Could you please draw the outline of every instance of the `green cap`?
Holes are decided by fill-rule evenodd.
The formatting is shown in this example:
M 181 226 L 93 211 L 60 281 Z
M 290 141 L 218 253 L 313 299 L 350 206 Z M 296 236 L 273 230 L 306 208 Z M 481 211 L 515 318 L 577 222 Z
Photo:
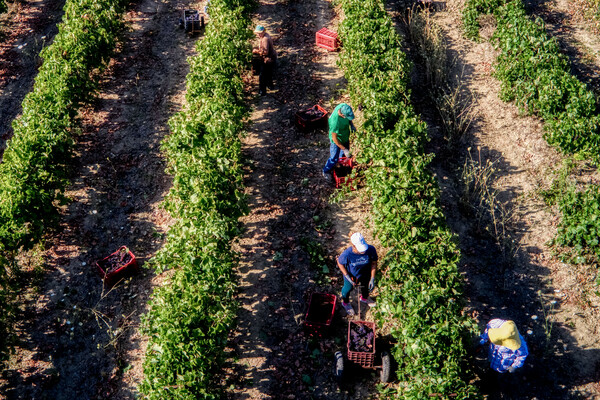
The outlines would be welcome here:
M 344 117 L 351 121 L 352 120 L 354 119 L 354 116 L 352 108 L 349 105 L 345 104 L 340 108 L 341 113 L 345 116 Z

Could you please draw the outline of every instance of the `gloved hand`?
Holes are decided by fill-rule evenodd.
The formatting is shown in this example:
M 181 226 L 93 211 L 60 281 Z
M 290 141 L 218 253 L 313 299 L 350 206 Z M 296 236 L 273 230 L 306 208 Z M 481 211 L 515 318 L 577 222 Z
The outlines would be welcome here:
M 375 279 L 374 277 L 369 281 L 368 288 L 370 292 L 374 290 L 375 286 Z
M 350 150 L 349 149 L 345 149 L 341 152 L 343 152 L 344 157 L 350 158 L 351 156 Z
M 350 126 L 350 130 L 353 132 L 356 132 L 357 131 L 354 125 L 355 124 L 351 124 Z
M 351 275 L 346 274 L 345 276 L 344 274 L 344 279 L 348 282 L 352 284 L 353 287 L 355 284 L 350 276 Z

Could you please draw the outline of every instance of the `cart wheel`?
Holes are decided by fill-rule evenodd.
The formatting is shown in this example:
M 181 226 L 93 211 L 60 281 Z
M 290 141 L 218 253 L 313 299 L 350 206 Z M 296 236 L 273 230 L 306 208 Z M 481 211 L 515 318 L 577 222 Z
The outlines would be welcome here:
M 382 360 L 382 367 L 380 373 L 380 379 L 381 383 L 385 383 L 389 382 L 391 370 L 391 357 L 389 353 L 387 352 L 382 352 L 381 356 Z
M 334 373 L 338 384 L 341 383 L 343 377 L 344 367 L 344 360 L 343 355 L 341 351 L 337 351 L 334 356 L 335 362 L 335 368 Z
M 201 28 L 203 29 L 205 26 L 204 16 L 201 16 L 201 20 L 200 27 Z

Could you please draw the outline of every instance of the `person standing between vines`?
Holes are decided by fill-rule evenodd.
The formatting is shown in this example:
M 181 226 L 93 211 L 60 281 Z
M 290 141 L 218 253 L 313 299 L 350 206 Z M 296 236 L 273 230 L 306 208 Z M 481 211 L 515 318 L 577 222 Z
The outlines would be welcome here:
M 349 139 L 350 131 L 356 132 L 353 122 L 354 116 L 352 108 L 347 103 L 342 103 L 336 106 L 328 120 L 330 145 L 330 156 L 322 170 L 323 177 L 329 182 L 333 181 L 332 171 L 338 161 L 341 151 L 345 157 L 351 157 L 349 146 Z
M 510 372 L 511 373 L 523 366 L 525 360 L 528 355 L 528 348 L 524 339 L 518 331 L 514 322 L 510 320 L 505 320 L 496 318 L 489 321 L 484 332 L 480 337 L 479 345 L 484 345 L 489 342 L 488 357 L 492 369 L 500 373 Z
M 355 312 L 349 300 L 349 294 L 357 284 L 361 285 L 361 291 L 360 302 L 368 305 L 371 307 L 375 305 L 375 301 L 369 298 L 369 293 L 375 288 L 375 277 L 378 257 L 376 250 L 372 245 L 368 245 L 361 233 L 355 232 L 350 238 L 352 245 L 342 252 L 336 261 L 339 268 L 343 275 L 344 283 L 342 290 L 342 305 L 349 316 L 354 315 Z
M 276 64 L 277 56 L 276 50 L 274 48 L 272 38 L 266 31 L 265 26 L 257 25 L 254 31 L 259 40 L 259 47 L 253 49 L 253 53 L 260 57 L 258 68 L 259 70 L 259 95 L 266 95 L 267 87 L 272 90 L 274 86 L 273 79 L 273 75 Z

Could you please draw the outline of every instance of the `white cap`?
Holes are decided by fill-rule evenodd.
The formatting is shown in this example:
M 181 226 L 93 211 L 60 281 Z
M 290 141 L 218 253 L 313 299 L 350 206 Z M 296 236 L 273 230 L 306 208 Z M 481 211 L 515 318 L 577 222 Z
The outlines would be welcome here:
M 351 237 L 351 241 L 358 251 L 362 253 L 366 251 L 368 249 L 368 245 L 365 240 L 361 233 L 356 232 L 358 233 L 354 233 Z

